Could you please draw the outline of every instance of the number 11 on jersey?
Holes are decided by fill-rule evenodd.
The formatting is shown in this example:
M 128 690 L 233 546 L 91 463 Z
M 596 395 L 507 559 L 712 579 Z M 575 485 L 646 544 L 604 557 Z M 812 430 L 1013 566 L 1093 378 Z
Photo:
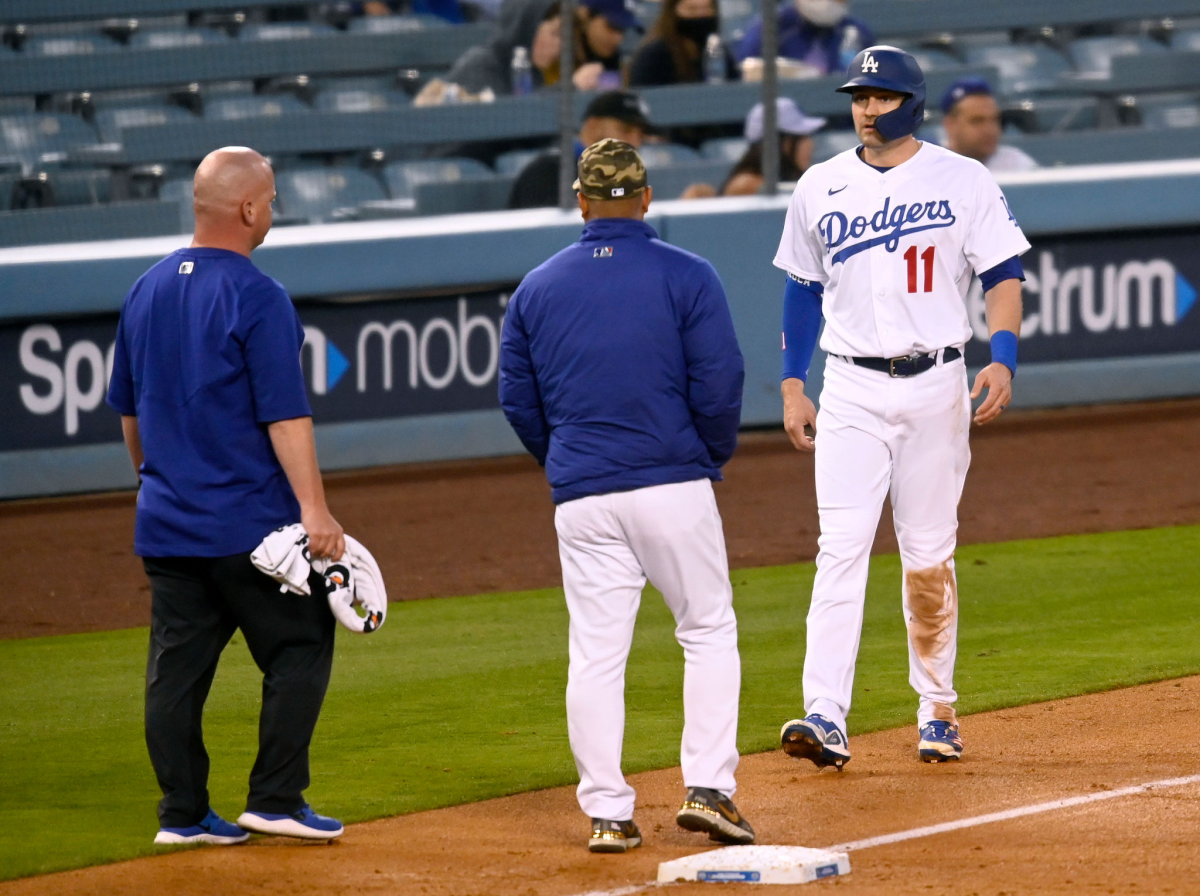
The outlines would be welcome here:
M 903 256 L 907 263 L 907 281 L 909 293 L 916 293 L 918 289 L 918 251 L 916 246 L 910 246 L 906 251 Z M 933 275 L 935 251 L 935 247 L 931 246 L 919 255 L 924 264 L 924 293 L 932 293 L 933 285 Z

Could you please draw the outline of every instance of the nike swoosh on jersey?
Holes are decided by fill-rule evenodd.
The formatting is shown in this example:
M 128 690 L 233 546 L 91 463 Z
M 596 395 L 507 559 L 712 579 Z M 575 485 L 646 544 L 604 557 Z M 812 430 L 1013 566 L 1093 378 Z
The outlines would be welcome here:
M 828 195 L 832 196 L 843 191 L 848 188 L 848 184 L 836 190 L 832 189 L 828 189 Z

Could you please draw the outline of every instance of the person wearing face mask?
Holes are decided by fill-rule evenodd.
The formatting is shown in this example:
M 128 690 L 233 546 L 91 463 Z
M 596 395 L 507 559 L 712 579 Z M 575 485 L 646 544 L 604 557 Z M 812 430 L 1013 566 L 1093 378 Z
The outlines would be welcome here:
M 874 44 L 875 38 L 870 28 L 863 20 L 847 15 L 847 0 L 794 0 L 794 5 L 781 5 L 778 14 L 778 57 L 799 61 L 818 76 L 842 71 L 851 57 L 864 47 Z M 756 17 L 747 28 L 745 34 L 736 51 L 738 61 L 761 58 L 762 49 L 762 17 Z
M 705 46 L 709 36 L 720 31 L 715 0 L 663 0 L 661 12 L 646 41 L 634 56 L 630 73 L 630 85 L 636 87 L 702 82 L 705 78 L 703 62 Z M 739 70 L 732 56 L 726 51 L 726 80 L 739 79 Z

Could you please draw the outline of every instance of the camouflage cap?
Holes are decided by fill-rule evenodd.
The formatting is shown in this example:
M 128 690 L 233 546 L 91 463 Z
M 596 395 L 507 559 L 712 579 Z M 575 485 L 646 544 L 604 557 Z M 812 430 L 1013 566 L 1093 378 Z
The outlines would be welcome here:
M 629 198 L 642 194 L 647 184 L 646 168 L 636 149 L 628 143 L 611 138 L 605 138 L 585 149 L 578 163 L 578 178 L 573 185 L 574 189 L 590 200 L 609 201 Z

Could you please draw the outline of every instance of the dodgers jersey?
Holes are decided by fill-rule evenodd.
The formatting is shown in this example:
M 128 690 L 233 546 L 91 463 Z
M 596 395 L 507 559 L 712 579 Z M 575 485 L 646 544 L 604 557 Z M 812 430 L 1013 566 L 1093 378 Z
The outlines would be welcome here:
M 973 336 L 964 301 L 974 272 L 983 272 L 1031 248 L 993 177 L 981 163 L 924 141 L 912 159 L 883 172 L 869 166 L 851 149 L 811 168 L 801 177 L 789 205 L 775 265 L 798 278 L 824 284 L 822 310 L 826 325 L 819 345 L 829 354 L 864 357 L 896 357 L 964 344 Z

